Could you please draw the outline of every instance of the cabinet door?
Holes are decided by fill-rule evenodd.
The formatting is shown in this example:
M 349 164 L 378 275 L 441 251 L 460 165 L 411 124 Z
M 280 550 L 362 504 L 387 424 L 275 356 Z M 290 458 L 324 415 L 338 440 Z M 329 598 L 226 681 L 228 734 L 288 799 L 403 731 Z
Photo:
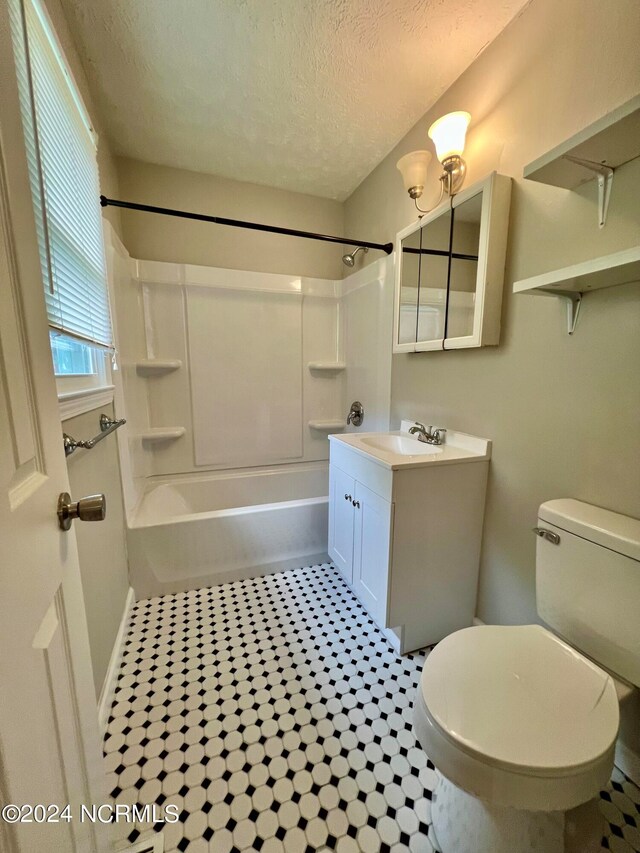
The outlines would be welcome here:
M 354 527 L 353 587 L 356 594 L 376 622 L 386 628 L 388 590 L 391 559 L 390 548 L 394 506 L 361 484 L 357 482 Z
M 442 349 L 445 333 L 449 271 L 450 267 L 450 247 L 452 216 L 451 208 L 447 208 L 434 218 L 425 217 L 426 221 L 422 228 L 417 324 L 417 336 L 416 351 L 425 351 Z
M 481 293 L 478 287 L 480 233 L 483 204 L 487 206 L 488 192 L 482 191 L 460 202 L 457 198 L 453 212 L 454 216 L 448 304 L 445 341 L 445 348 L 455 348 L 468 345 L 480 346 L 480 323 L 482 318 Z
M 511 187 L 511 179 L 494 173 L 483 181 L 458 194 L 453 201 L 453 225 L 451 249 L 451 263 L 444 349 L 465 348 L 499 344 L 500 321 Z
M 422 231 L 419 227 L 413 225 L 398 235 L 397 250 L 398 258 L 396 272 L 396 289 L 393 352 L 414 352 L 417 333 L 417 317 L 421 253 L 420 255 Z
M 351 586 L 353 582 L 352 571 L 353 566 L 354 508 L 352 502 L 355 498 L 355 482 L 353 478 L 334 465 L 330 465 L 329 525 L 329 554 L 346 581 Z

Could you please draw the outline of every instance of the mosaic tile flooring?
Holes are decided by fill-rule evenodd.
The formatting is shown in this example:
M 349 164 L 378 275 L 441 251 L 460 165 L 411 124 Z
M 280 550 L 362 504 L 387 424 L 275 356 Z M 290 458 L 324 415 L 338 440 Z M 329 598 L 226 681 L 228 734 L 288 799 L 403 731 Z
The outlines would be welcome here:
M 398 657 L 330 564 L 325 564 L 136 603 L 104 746 L 112 795 L 117 803 L 175 805 L 181 815 L 178 823 L 137 824 L 127 837 L 133 843 L 162 830 L 167 853 L 222 853 L 249 850 L 278 853 L 418 851 L 432 853 L 437 849 L 430 828 L 430 804 L 435 772 L 411 731 L 411 705 L 424 658 L 421 654 Z M 609 827 L 602 849 L 622 853 L 640 852 L 640 791 L 616 770 L 611 785 L 602 794 L 601 805 Z

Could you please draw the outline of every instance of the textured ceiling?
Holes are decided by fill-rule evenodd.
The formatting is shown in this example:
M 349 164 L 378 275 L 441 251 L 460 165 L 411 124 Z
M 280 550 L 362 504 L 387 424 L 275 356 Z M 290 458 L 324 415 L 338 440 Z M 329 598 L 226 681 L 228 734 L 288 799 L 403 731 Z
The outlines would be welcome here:
M 425 112 L 525 4 L 525 0 L 61 0 L 83 60 L 95 100 L 117 153 L 150 162 L 179 167 L 342 200 L 347 197 Z

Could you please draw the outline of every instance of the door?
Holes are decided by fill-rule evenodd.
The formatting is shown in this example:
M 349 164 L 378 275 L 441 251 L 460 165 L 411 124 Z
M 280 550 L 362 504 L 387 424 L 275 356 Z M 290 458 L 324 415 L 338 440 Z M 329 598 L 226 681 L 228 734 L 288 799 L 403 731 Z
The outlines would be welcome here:
M 393 519 L 393 505 L 361 484 L 357 482 L 354 524 L 353 589 L 362 603 L 379 626 L 387 628 L 387 608 L 389 580 L 391 561 L 391 534 Z
M 330 465 L 329 553 L 335 564 L 348 584 L 352 586 L 353 578 L 354 511 L 353 502 L 355 498 L 355 482 L 353 478 L 334 465 Z
M 9 824 L 0 820 L 0 849 L 5 853 L 81 853 L 106 850 L 111 834 L 110 826 L 79 821 L 80 804 L 105 803 L 106 791 L 75 535 L 59 530 L 56 512 L 58 494 L 69 489 L 51 358 L 39 259 L 26 163 L 10 32 L 8 0 L 0 0 L 0 78 L 2 82 L 2 108 L 0 112 L 0 804 L 71 806 L 71 820 Z

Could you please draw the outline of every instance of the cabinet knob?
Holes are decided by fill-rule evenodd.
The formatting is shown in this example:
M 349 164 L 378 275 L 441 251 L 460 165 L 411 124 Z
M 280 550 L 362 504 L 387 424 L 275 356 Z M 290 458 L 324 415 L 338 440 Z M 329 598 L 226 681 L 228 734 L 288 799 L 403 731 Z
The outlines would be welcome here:
M 352 503 L 354 507 L 359 508 L 360 508 L 360 502 L 356 500 L 353 500 Z
M 352 496 L 349 494 L 345 494 L 344 496 L 345 500 L 350 501 L 352 500 Z

